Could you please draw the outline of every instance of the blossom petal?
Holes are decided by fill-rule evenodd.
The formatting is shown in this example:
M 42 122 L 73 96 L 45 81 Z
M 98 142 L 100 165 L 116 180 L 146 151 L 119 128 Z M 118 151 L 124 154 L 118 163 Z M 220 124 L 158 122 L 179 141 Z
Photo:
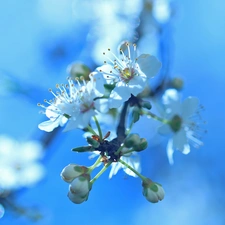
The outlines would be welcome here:
M 104 77 L 105 79 L 106 77 L 106 81 L 111 79 L 116 78 L 116 82 L 118 80 L 119 76 L 120 75 L 116 69 L 114 69 L 114 66 L 110 64 L 106 64 L 102 66 L 95 69 L 99 72 L 100 74 L 101 72 Z M 107 83 L 109 83 L 108 81 Z
M 103 95 L 105 91 L 104 86 L 105 83 L 106 85 L 106 81 L 101 73 L 97 72 L 93 72 L 90 74 L 90 78 L 92 82 L 93 87 L 94 87 L 95 91 L 97 91 L 99 92 L 95 94 L 97 95 L 101 95 L 101 94 Z M 89 88 L 87 87 L 87 89 L 91 89 L 93 88 Z M 90 84 L 88 82 L 87 86 Z
M 182 153 L 185 154 L 189 154 L 190 152 L 190 145 L 189 144 L 185 144 L 184 147 L 184 149 Z
M 58 127 L 61 121 L 62 117 L 60 116 L 54 121 L 50 120 L 46 121 L 43 122 L 38 125 L 38 127 L 39 129 L 44 131 L 49 132 L 53 131 L 56 127 Z
M 129 81 L 128 85 L 131 90 L 130 89 L 131 94 L 133 94 L 135 96 L 144 90 L 146 82 L 146 78 L 141 76 L 135 76 Z
M 117 108 L 121 106 L 123 102 L 124 102 L 130 98 L 131 94 L 129 87 L 125 86 L 116 86 L 112 92 L 111 92 L 109 100 L 109 108 Z
M 173 101 L 179 101 L 179 94 L 177 90 L 175 89 L 167 89 L 164 94 L 163 93 L 162 100 L 163 104 L 167 105 L 171 103 Z
M 199 102 L 198 98 L 194 97 L 189 97 L 183 101 L 182 106 L 182 116 L 184 120 L 188 119 L 188 117 L 192 116 L 194 114 L 198 107 L 199 103 Z
M 167 148 L 167 156 L 170 164 L 173 165 L 174 164 L 173 155 L 174 151 L 173 146 L 173 139 L 171 139 L 168 141 Z
M 187 143 L 187 138 L 186 133 L 184 129 L 180 129 L 179 131 L 174 134 L 173 141 L 173 148 L 177 149 L 182 152 L 184 151 L 185 146 Z
M 103 113 L 107 113 L 109 109 L 109 103 L 108 99 L 106 99 L 102 98 L 104 99 L 99 99 L 95 100 L 95 104 L 94 104 L 96 109 L 100 112 Z
M 124 156 L 123 156 L 120 158 L 124 161 L 138 172 L 139 172 L 140 174 L 141 170 L 140 158 L 138 154 L 133 153 L 132 155 L 128 157 Z M 122 168 L 123 168 L 125 173 L 131 176 L 136 177 L 138 176 L 132 171 L 128 168 L 123 165 L 122 164 Z
M 159 71 L 161 67 L 161 62 L 155 57 L 151 55 L 147 54 L 142 54 L 137 58 L 137 62 L 142 72 L 149 78 L 154 77 Z
M 110 180 L 114 174 L 115 176 L 121 167 L 122 168 L 121 164 L 117 162 L 115 162 L 111 164 L 112 167 L 110 171 L 109 178 Z

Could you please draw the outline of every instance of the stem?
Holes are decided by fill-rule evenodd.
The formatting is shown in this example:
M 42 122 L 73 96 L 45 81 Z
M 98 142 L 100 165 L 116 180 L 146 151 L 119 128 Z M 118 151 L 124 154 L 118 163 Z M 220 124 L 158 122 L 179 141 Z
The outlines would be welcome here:
M 126 135 L 128 136 L 130 133 L 132 129 L 134 122 L 134 120 L 132 120 L 130 124 L 128 130 L 127 128 Z
M 100 141 L 102 141 L 102 132 L 98 121 L 96 117 L 97 116 L 94 116 L 94 120 L 96 124 L 98 130 Z
M 101 161 L 101 157 L 102 158 L 100 155 L 96 161 L 92 166 L 88 167 L 88 173 L 90 174 L 98 165 Z
M 145 177 L 138 172 L 125 162 L 123 160 L 119 159 L 119 162 L 128 168 L 138 176 L 139 176 L 143 181 L 147 178 Z
M 119 155 L 119 154 L 125 146 L 123 145 L 125 144 L 122 144 L 115 153 L 115 155 Z
M 113 162 L 108 162 L 101 170 L 102 171 L 98 171 L 100 172 L 89 182 L 92 184 L 93 186 L 93 184 L 105 171 L 111 164 Z
M 94 135 L 98 136 L 96 132 L 94 131 L 92 127 L 88 125 L 87 127 L 88 131 Z
M 125 121 L 128 105 L 128 101 L 126 101 L 123 106 L 123 108 L 121 112 L 119 123 L 117 127 L 117 136 L 119 139 L 123 139 L 120 141 L 123 141 L 126 136 L 125 129 Z
M 170 122 L 170 121 L 157 116 L 157 115 L 154 114 L 148 111 L 149 112 L 142 110 L 142 112 L 141 110 L 142 114 L 149 116 L 152 118 L 165 124 L 169 124 Z

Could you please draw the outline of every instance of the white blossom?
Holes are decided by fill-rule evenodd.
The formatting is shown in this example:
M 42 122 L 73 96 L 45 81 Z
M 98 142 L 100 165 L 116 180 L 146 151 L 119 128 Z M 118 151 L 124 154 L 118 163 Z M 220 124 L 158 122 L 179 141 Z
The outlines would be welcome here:
M 142 54 L 138 56 L 137 55 L 136 45 L 126 42 L 121 45 L 119 50 L 120 54 L 118 57 L 114 54 L 108 48 L 108 53 L 102 53 L 105 55 L 109 62 L 105 61 L 103 66 L 99 67 L 96 69 L 99 73 L 95 74 L 96 77 L 101 77 L 102 75 L 105 79 L 105 83 L 115 86 L 111 92 L 109 98 L 109 108 L 118 108 L 124 102 L 130 98 L 131 94 L 135 96 L 144 90 L 144 89 L 148 83 L 148 79 L 154 77 L 158 72 L 162 64 L 154 56 L 147 54 Z M 102 84 L 97 83 L 96 88 L 98 89 L 102 88 Z
M 39 124 L 39 129 L 50 132 L 55 128 L 59 126 L 63 126 L 66 122 L 67 124 L 64 131 L 68 131 L 72 129 L 79 128 L 83 128 L 87 126 L 92 116 L 96 115 L 96 110 L 97 110 L 103 113 L 108 111 L 108 104 L 107 99 L 96 99 L 97 97 L 101 97 L 103 94 L 96 90 L 95 86 L 97 81 L 91 78 L 91 80 L 86 83 L 84 79 L 82 85 L 77 79 L 77 85 L 74 84 L 73 80 L 69 79 L 68 80 L 69 85 L 55 85 L 60 90 L 55 94 L 50 88 L 50 92 L 54 95 L 55 99 L 48 101 L 44 101 L 50 105 L 47 107 L 43 105 L 39 104 L 39 106 L 45 108 L 45 113 L 49 120 Z
M 190 144 L 192 144 L 195 148 L 200 146 L 204 143 L 198 138 L 199 130 L 201 130 L 200 124 L 201 122 L 201 118 L 198 111 L 200 107 L 199 104 L 199 100 L 195 97 L 189 97 L 181 103 L 180 99 L 178 95 L 176 95 L 174 91 L 169 90 L 163 97 L 165 105 L 165 116 L 170 122 L 161 126 L 158 130 L 160 134 L 166 135 L 170 135 L 171 137 L 168 143 L 167 148 L 167 153 L 170 163 L 173 164 L 173 156 L 174 150 L 178 150 L 187 155 L 190 151 Z M 168 94 L 170 96 L 164 96 Z

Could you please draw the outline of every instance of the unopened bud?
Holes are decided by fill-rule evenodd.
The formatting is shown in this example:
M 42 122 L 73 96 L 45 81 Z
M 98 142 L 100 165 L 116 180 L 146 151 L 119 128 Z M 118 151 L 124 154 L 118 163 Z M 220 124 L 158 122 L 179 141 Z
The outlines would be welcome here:
M 138 145 L 140 141 L 140 138 L 138 134 L 131 134 L 127 136 L 124 142 L 125 147 L 130 148 L 134 146 L 134 145 Z
M 80 204 L 85 201 L 87 201 L 88 197 L 88 195 L 89 193 L 83 197 L 80 196 L 72 193 L 73 192 L 69 191 L 67 197 L 68 195 L 68 197 L 72 202 L 76 204 Z
M 79 204 L 87 200 L 88 199 L 89 191 L 91 190 L 90 175 L 86 174 L 84 174 L 74 179 L 71 183 L 69 187 L 69 191 L 68 196 L 73 203 Z
M 172 89 L 173 88 L 174 88 L 178 90 L 181 90 L 183 87 L 184 83 L 182 79 L 180 78 L 173 78 L 171 82 Z
M 74 179 L 83 174 L 87 172 L 88 170 L 88 168 L 87 167 L 74 164 L 69 164 L 69 165 L 65 167 L 62 171 L 60 175 L 61 175 L 62 179 L 66 182 L 71 183 Z
M 87 142 L 95 148 L 98 148 L 100 144 L 99 142 L 90 137 L 87 137 Z
M 152 107 L 153 106 L 149 103 L 151 102 L 143 101 L 142 100 L 141 105 L 142 107 L 148 109 L 149 111 Z
M 133 147 L 134 151 L 142 151 L 147 148 L 148 144 L 147 140 L 145 138 L 141 138 L 139 143 Z
M 83 64 L 78 62 L 75 62 L 71 64 L 67 67 L 67 72 L 69 73 L 71 78 L 74 80 L 79 79 L 83 79 L 87 81 L 91 80 L 90 79 L 89 76 L 90 70 L 87 66 Z
M 138 107 L 134 107 L 133 111 L 132 112 L 132 118 L 134 123 L 136 123 L 140 118 L 140 109 Z
M 164 190 L 160 184 L 154 182 L 147 178 L 143 181 L 142 185 L 143 187 L 143 194 L 148 201 L 153 203 L 157 203 L 157 202 L 162 200 L 164 198 L 165 194 Z

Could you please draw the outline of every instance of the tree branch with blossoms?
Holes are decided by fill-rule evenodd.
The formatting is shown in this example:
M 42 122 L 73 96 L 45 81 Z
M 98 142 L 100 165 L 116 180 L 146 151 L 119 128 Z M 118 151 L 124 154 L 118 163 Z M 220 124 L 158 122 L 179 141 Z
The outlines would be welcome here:
M 110 49 L 103 53 L 106 58 L 103 65 L 97 68 L 87 76 L 69 77 L 67 85 L 56 85 L 58 92 L 54 93 L 51 88 L 49 91 L 53 94 L 54 98 L 49 101 L 45 100 L 48 106 L 37 104 L 44 109 L 43 113 L 50 119 L 39 124 L 39 128 L 47 132 L 51 132 L 59 126 L 65 126 L 64 131 L 69 131 L 75 129 L 82 129 L 90 132 L 86 138 L 88 145 L 73 148 L 72 150 L 76 152 L 89 152 L 99 156 L 95 163 L 91 166 L 87 167 L 71 163 L 62 170 L 61 175 L 62 179 L 69 184 L 68 198 L 74 203 L 79 204 L 87 200 L 93 185 L 106 170 L 111 166 L 110 178 L 114 175 L 122 168 L 128 175 L 141 178 L 144 197 L 149 201 L 154 203 L 160 201 L 164 198 L 165 193 L 161 185 L 142 175 L 140 167 L 140 158 L 137 152 L 147 150 L 148 143 L 146 139 L 141 137 L 136 133 L 132 133 L 133 124 L 137 123 L 142 115 L 156 120 L 163 124 L 159 128 L 159 132 L 164 135 L 168 134 L 170 137 L 167 147 L 167 152 L 170 164 L 173 164 L 173 154 L 176 149 L 186 154 L 190 151 L 190 147 L 189 143 L 194 143 L 197 147 L 203 143 L 194 135 L 199 126 L 193 117 L 197 112 L 199 105 L 198 99 L 194 97 L 190 97 L 181 103 L 178 93 L 174 90 L 169 89 L 164 92 L 162 97 L 163 101 L 162 104 L 158 104 L 164 113 L 157 115 L 151 111 L 152 105 L 151 98 L 146 100 L 146 96 L 143 94 L 151 79 L 158 74 L 161 67 L 161 63 L 156 57 L 149 54 L 144 54 L 138 55 L 136 45 L 125 41 L 120 45 L 118 55 L 112 53 Z M 117 124 L 114 129 L 104 131 L 104 128 L 109 122 L 104 119 L 108 116 L 112 116 L 115 120 L 111 126 Z M 103 165 L 102 169 L 92 178 L 93 171 L 101 164 Z M 116 110 L 116 115 L 113 115 L 112 110 Z M 130 118 L 129 124 L 127 119 Z

